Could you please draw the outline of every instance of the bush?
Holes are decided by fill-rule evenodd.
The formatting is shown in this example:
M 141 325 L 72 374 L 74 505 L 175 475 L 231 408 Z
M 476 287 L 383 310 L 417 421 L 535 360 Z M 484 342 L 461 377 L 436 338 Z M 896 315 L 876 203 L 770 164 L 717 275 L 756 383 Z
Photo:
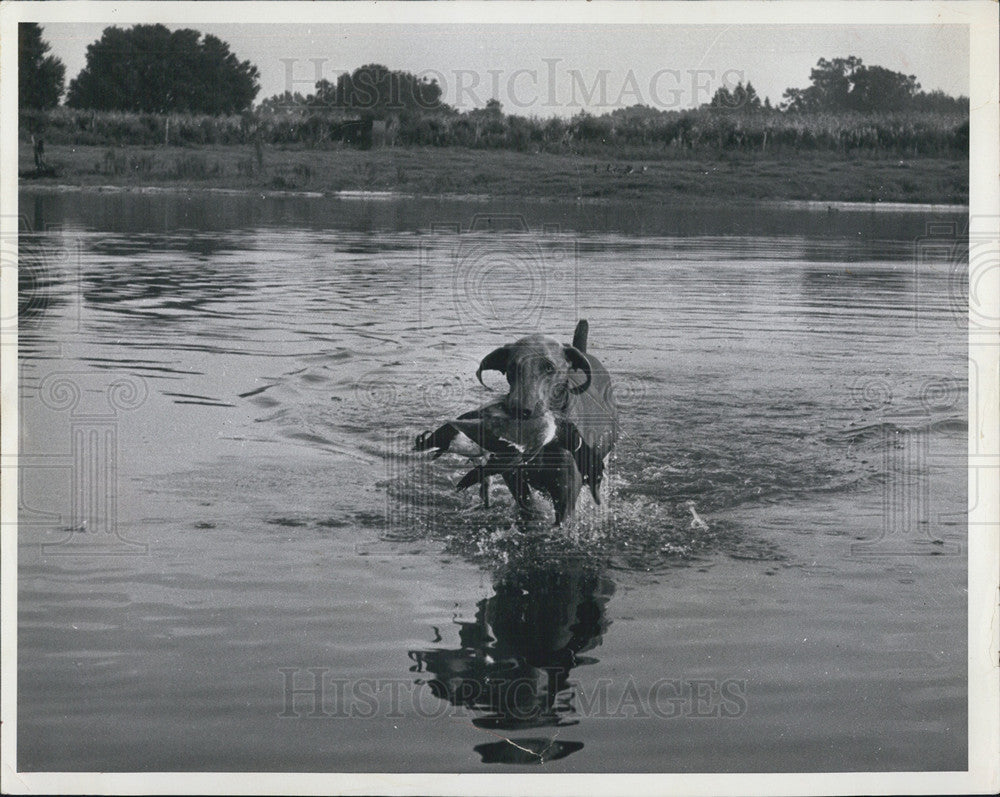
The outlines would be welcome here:
M 968 155 L 969 115 L 936 111 L 812 113 L 793 113 L 774 110 L 712 109 L 674 111 L 634 108 L 598 116 L 580 114 L 570 120 L 506 116 L 499 112 L 406 112 L 393 122 L 393 139 L 403 146 L 458 146 L 471 148 L 585 154 L 607 157 L 675 158 L 690 154 L 830 151 L 846 156 L 907 157 L 918 156 L 959 157 Z M 42 135 L 49 144 L 121 146 L 128 145 L 238 145 L 259 147 L 263 144 L 326 147 L 363 142 L 357 134 L 365 124 L 340 114 L 305 108 L 300 113 L 266 114 L 249 112 L 230 116 L 166 115 L 74 110 L 62 107 L 47 111 L 33 110 L 20 113 L 21 136 Z

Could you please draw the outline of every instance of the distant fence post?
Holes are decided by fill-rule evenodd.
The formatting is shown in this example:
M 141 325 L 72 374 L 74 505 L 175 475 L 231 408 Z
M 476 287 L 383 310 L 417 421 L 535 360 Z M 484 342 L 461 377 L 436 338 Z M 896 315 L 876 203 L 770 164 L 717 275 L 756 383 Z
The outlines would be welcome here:
M 165 119 L 164 132 L 164 145 L 165 147 L 169 146 L 170 118 L 170 117 L 166 115 Z

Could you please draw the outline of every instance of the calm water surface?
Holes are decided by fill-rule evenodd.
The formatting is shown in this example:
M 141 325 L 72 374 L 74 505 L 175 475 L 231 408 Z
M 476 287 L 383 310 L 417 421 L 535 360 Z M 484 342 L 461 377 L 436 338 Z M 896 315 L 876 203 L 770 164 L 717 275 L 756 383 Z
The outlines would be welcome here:
M 21 194 L 21 464 L 18 758 L 24 770 L 579 771 L 741 771 L 966 769 L 965 451 L 968 432 L 964 262 L 946 246 L 922 246 L 928 232 L 948 242 L 965 220 L 950 214 L 397 201 L 379 202 L 173 194 Z M 590 348 L 615 375 L 623 427 L 600 508 L 584 497 L 578 519 L 563 529 L 514 526 L 509 498 L 498 484 L 490 510 L 452 489 L 463 463 L 411 454 L 413 435 L 493 396 L 474 381 L 477 361 L 498 344 L 539 328 L 568 340 L 578 317 L 591 321 Z

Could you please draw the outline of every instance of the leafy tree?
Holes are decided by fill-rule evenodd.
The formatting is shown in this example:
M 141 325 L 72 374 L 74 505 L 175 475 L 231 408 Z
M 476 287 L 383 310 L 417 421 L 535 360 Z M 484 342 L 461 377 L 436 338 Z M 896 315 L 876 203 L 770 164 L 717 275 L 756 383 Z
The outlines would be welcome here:
M 190 29 L 171 31 L 162 24 L 135 26 L 127 30 L 112 26 L 104 30 L 101 39 L 88 46 L 85 67 L 69 86 L 67 104 L 71 107 L 161 113 L 175 111 L 211 114 L 231 114 L 248 108 L 259 90 L 259 71 L 248 61 L 240 61 L 225 42 L 212 35 L 205 35 Z
M 810 74 L 812 85 L 804 89 L 789 88 L 783 94 L 786 109 L 793 111 L 846 111 L 903 110 L 911 107 L 920 87 L 915 76 L 896 72 L 880 66 L 865 66 L 860 58 L 851 56 L 829 60 L 821 58 Z
M 834 111 L 847 109 L 852 79 L 855 70 L 862 65 L 861 59 L 851 56 L 847 58 L 836 58 L 832 60 L 821 58 L 810 74 L 811 86 L 804 89 L 788 88 L 783 95 L 787 110 L 798 111 Z
M 735 107 L 735 102 L 731 91 L 725 86 L 720 86 L 716 91 L 708 104 L 709 107 L 715 109 L 730 109 Z
M 582 141 L 589 141 L 594 142 L 611 140 L 613 133 L 613 118 L 607 115 L 596 117 L 582 110 L 570 120 L 570 129 L 575 137 Z
M 756 90 L 749 81 L 748 81 L 743 89 L 741 99 L 741 107 L 753 111 L 758 110 L 762 108 L 762 102 Z M 738 84 L 737 88 L 738 90 L 742 87 Z
M 36 23 L 20 23 L 18 27 L 19 101 L 19 109 L 38 108 L 50 108 L 57 105 L 63 92 L 65 67 L 61 60 L 47 53 L 51 49 L 49 43 L 42 39 L 42 28 Z
M 307 110 L 307 99 L 299 92 L 286 91 L 272 96 L 260 102 L 259 110 L 263 115 L 283 115 L 301 113 Z
M 622 108 L 617 108 L 611 111 L 610 115 L 617 121 L 625 123 L 642 123 L 651 124 L 660 120 L 666 112 L 643 104 L 638 104 Z
M 495 117 L 503 117 L 502 104 L 497 98 L 492 98 L 486 102 L 485 110 L 488 115 Z
M 912 98 L 911 107 L 915 110 L 954 114 L 958 113 L 967 115 L 969 111 L 969 98 L 965 96 L 953 97 L 940 90 L 935 90 L 930 92 L 919 92 Z
M 751 112 L 760 110 L 762 106 L 761 101 L 755 89 L 749 81 L 744 85 L 741 81 L 731 90 L 724 86 L 719 87 L 708 104 L 709 108 L 736 110 Z
M 910 106 L 912 100 L 920 86 L 914 75 L 904 75 L 879 66 L 866 67 L 862 66 L 855 72 L 853 84 L 849 97 L 849 106 L 855 110 L 903 110 Z
M 388 114 L 393 113 L 439 110 L 445 108 L 441 102 L 442 91 L 437 81 L 418 77 L 408 72 L 390 70 L 381 64 L 367 64 L 349 73 L 340 74 L 335 85 L 323 79 L 316 84 L 316 92 L 310 100 L 315 105 L 337 108 L 355 113 L 367 118 L 384 119 Z
M 543 128 L 544 138 L 547 143 L 562 143 L 566 138 L 570 129 L 568 124 L 559 117 L 553 116 L 545 123 Z

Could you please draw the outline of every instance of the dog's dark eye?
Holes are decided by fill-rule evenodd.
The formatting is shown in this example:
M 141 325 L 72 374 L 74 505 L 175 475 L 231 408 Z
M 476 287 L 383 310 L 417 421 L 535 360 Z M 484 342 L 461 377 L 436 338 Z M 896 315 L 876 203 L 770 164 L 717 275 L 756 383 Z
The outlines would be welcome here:
M 555 373 L 555 368 L 551 362 L 546 361 L 543 365 L 543 371 L 548 374 Z

